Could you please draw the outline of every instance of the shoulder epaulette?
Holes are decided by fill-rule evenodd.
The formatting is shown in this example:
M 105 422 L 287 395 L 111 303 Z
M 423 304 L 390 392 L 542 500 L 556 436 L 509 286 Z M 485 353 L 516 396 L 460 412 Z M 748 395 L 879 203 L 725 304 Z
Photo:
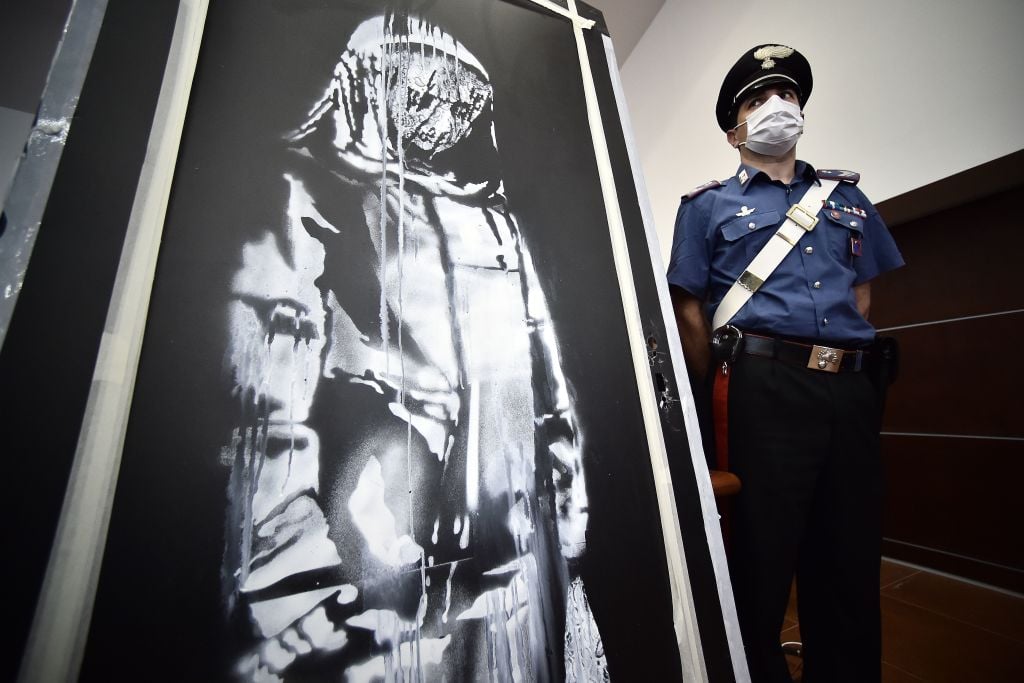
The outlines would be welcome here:
M 691 200 L 708 190 L 722 186 L 721 182 L 717 180 L 711 180 L 693 189 L 685 195 L 682 196 L 681 201 L 684 202 Z
M 820 179 L 841 181 L 856 185 L 860 178 L 860 174 L 853 171 L 833 169 L 817 169 L 817 177 Z

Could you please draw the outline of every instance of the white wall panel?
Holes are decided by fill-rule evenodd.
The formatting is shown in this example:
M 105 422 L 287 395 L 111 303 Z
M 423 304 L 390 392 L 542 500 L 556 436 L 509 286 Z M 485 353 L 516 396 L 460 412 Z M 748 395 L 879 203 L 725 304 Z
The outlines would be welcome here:
M 1024 106 L 1024 49 L 1019 37 L 1024 26 L 1024 4 L 1018 0 L 980 0 L 970 3 L 947 0 L 865 0 L 858 2 L 777 0 L 770 3 L 738 0 L 710 3 L 668 0 L 621 70 L 664 254 L 668 255 L 674 218 L 680 195 L 711 178 L 723 179 L 734 171 L 739 159 L 714 120 L 714 105 L 723 76 L 743 51 L 759 43 L 778 42 L 794 46 L 808 57 L 815 75 L 814 91 L 806 108 L 807 126 L 797 154 L 817 166 L 846 168 L 862 172 L 861 186 L 875 203 L 1023 148 L 1024 126 L 1019 123 Z

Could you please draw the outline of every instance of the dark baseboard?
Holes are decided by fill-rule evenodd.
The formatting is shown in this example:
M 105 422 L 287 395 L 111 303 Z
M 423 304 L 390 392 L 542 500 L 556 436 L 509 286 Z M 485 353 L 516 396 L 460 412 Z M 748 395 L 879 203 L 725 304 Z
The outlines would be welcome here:
M 1020 594 L 1024 594 L 1024 570 L 1000 565 L 931 548 L 927 548 L 887 538 L 883 539 L 882 550 L 883 555 L 892 559 L 917 565 Z

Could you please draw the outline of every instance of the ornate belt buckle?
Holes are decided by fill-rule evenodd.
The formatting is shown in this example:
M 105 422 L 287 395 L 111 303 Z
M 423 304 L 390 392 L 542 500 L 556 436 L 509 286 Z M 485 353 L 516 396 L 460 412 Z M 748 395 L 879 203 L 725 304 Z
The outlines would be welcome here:
M 838 373 L 845 351 L 825 346 L 814 345 L 811 352 L 807 367 L 811 369 L 834 373 Z

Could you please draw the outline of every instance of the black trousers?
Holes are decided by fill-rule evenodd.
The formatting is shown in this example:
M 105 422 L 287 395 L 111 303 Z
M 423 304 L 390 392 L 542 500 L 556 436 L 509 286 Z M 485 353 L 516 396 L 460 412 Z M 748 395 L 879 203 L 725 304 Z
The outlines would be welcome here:
M 792 581 L 796 575 L 804 683 L 879 682 L 881 662 L 879 588 L 882 483 L 879 447 L 880 412 L 875 388 L 864 372 L 833 374 L 806 369 L 768 358 L 742 354 L 732 366 L 729 393 L 729 433 L 730 469 L 741 479 L 742 489 L 731 505 L 729 566 L 746 653 L 754 683 L 790 681 L 779 638 Z

